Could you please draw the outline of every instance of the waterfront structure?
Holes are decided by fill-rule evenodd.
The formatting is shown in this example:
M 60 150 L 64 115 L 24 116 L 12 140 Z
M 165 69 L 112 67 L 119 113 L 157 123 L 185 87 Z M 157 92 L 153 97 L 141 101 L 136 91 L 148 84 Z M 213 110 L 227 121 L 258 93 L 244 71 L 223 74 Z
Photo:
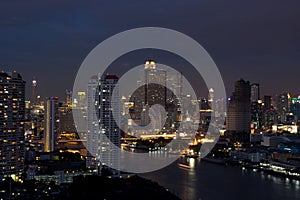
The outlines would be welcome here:
M 0 178 L 11 176 L 14 180 L 19 178 L 23 172 L 24 164 L 24 131 L 25 109 L 25 82 L 22 78 L 20 74 L 15 71 L 11 72 L 0 72 L 0 159 Z
M 44 107 L 45 107 L 44 116 L 44 152 L 51 152 L 55 150 L 57 146 L 57 141 L 59 116 L 58 107 L 58 97 L 50 97 L 46 99 Z

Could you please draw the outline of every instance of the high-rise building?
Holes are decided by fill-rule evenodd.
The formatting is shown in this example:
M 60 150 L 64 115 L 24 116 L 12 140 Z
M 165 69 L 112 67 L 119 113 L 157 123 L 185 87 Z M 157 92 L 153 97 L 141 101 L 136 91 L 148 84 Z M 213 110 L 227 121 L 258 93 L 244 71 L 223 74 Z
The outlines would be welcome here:
M 263 104 L 262 100 L 257 100 L 259 101 L 252 101 L 251 104 L 251 133 L 256 133 L 261 130 L 262 126 L 263 108 Z
M 87 147 L 88 151 L 87 155 L 86 164 L 87 168 L 91 168 L 94 169 L 97 167 L 96 158 L 100 161 L 100 155 L 98 149 L 99 143 L 98 138 L 100 133 L 98 132 L 99 130 L 99 124 L 96 109 L 97 104 L 98 104 L 97 100 L 96 95 L 98 84 L 98 78 L 99 77 L 95 76 L 94 77 L 93 76 L 88 84 L 87 95 Z
M 80 91 L 76 93 L 72 93 L 72 112 L 74 113 L 74 117 L 79 116 L 82 116 L 82 118 L 80 117 L 80 120 L 76 119 L 76 127 L 77 133 L 79 136 L 79 137 L 83 139 L 86 138 L 87 116 L 87 103 L 86 92 L 84 91 Z M 83 120 L 81 119 L 83 118 Z
M 272 128 L 272 125 L 274 125 L 274 123 L 277 123 L 277 111 L 274 109 L 272 101 L 272 97 L 267 95 L 265 95 L 263 99 L 262 106 L 261 111 L 262 109 L 261 119 L 262 117 L 261 124 L 262 128 L 265 129 Z
M 151 123 L 154 131 L 159 131 L 162 129 L 165 131 L 169 131 L 177 126 L 176 121 L 177 117 L 174 115 L 178 113 L 178 101 L 181 97 L 182 93 L 182 74 L 178 73 L 167 73 L 167 70 L 157 67 L 156 62 L 149 60 L 145 62 L 143 73 L 143 77 L 141 77 L 141 81 L 138 82 L 139 87 L 130 97 L 129 101 L 134 103 L 133 107 L 130 114 L 135 123 L 141 126 L 146 126 Z M 167 112 L 166 119 L 158 117 L 155 117 L 155 120 L 151 122 L 151 118 L 150 116 L 154 117 L 155 116 L 149 113 L 153 105 L 159 105 L 163 107 Z M 170 88 L 174 90 L 168 89 Z M 161 125 L 162 127 L 158 126 Z
M 258 83 L 254 83 L 252 84 L 251 85 L 251 102 L 257 102 L 260 98 L 260 85 Z
M 166 104 L 167 96 L 167 87 L 166 83 L 167 79 L 167 73 L 165 70 L 157 69 L 156 67 L 156 63 L 153 61 L 146 61 L 145 66 L 145 105 L 146 105 L 150 106 L 155 104 L 159 104 L 163 106 Z
M 37 98 L 37 82 L 35 78 L 36 77 L 33 77 L 32 84 L 32 105 L 36 105 L 38 103 Z
M 120 116 L 121 112 L 120 105 L 120 98 L 118 81 L 118 77 L 115 75 L 103 75 L 100 80 L 98 89 L 99 93 L 98 99 L 99 109 L 97 110 L 98 114 L 98 118 L 100 121 L 99 127 L 101 132 L 100 137 L 100 156 L 103 163 L 102 164 L 106 166 L 110 167 L 114 169 L 119 173 L 120 168 L 120 144 L 121 136 L 120 129 L 118 126 L 116 121 L 120 121 Z M 116 94 L 112 99 L 113 92 Z M 114 145 L 119 148 L 114 148 L 113 144 Z M 113 111 L 116 115 L 113 115 Z M 109 141 L 108 143 L 107 138 Z
M 291 100 L 291 96 L 288 92 L 284 92 L 277 96 L 277 106 L 278 118 L 279 122 L 284 123 L 286 122 L 286 118 L 289 113 L 290 113 Z
M 228 112 L 226 124 L 227 128 L 228 131 L 237 132 L 245 132 L 249 133 L 250 128 L 251 116 L 251 103 L 250 101 L 251 89 L 249 81 L 246 81 L 242 79 L 235 83 L 235 89 L 231 98 L 230 99 L 228 107 Z
M 51 152 L 55 150 L 57 146 L 58 126 L 59 113 L 58 110 L 58 98 L 56 97 L 51 97 L 46 99 L 44 107 L 45 107 L 44 118 L 44 152 Z
M 211 108 L 214 100 L 214 92 L 213 88 L 211 88 L 209 89 L 208 98 L 208 102 L 210 106 Z
M 67 89 L 65 95 L 66 93 L 66 97 L 65 104 L 69 106 L 70 108 L 72 105 L 72 91 L 68 90 Z
M 64 105 L 60 105 L 59 110 L 59 133 L 75 133 L 77 132 L 76 129 L 73 118 L 72 108 L 67 106 L 68 105 L 62 104 Z
M 24 131 L 25 109 L 25 82 L 22 78 L 20 74 L 15 71 L 11 72 L 1 72 L 0 75 L 0 159 L 0 177 L 12 176 L 12 178 L 19 177 L 23 171 L 24 165 Z
M 99 81 L 91 81 L 88 87 L 88 118 L 87 122 L 88 126 L 88 148 L 89 152 L 95 159 L 95 164 L 98 170 L 103 165 L 114 169 L 116 173 L 119 173 L 120 167 L 120 144 L 121 136 L 120 129 L 116 121 L 121 119 L 120 118 L 121 111 L 120 106 L 120 97 L 119 92 L 118 77 L 115 75 L 103 75 Z M 116 95 L 112 98 L 113 93 Z M 94 164 L 91 161 L 90 164 Z

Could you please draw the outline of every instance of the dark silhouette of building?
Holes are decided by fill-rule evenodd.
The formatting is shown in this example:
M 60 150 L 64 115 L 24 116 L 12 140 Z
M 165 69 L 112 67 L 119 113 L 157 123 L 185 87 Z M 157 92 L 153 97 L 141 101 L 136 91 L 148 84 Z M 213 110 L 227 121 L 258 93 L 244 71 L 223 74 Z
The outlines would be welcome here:
M 250 130 L 251 116 L 251 104 L 250 100 L 251 92 L 251 87 L 249 81 L 246 81 L 242 79 L 235 83 L 235 89 L 232 96 L 231 97 L 228 106 L 228 113 L 226 123 L 227 128 L 227 132 L 238 134 L 243 133 L 249 136 L 245 137 L 237 138 L 235 139 L 238 140 L 245 141 L 249 137 Z

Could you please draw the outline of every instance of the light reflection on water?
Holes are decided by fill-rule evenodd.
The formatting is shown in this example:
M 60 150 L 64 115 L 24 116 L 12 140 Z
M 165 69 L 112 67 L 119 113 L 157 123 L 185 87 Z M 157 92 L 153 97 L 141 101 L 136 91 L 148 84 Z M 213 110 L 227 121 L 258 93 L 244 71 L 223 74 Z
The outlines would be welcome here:
M 286 200 L 291 199 L 300 199 L 300 184 L 299 180 L 294 180 L 287 178 L 274 176 L 263 172 L 253 172 L 253 170 L 243 170 L 239 167 L 229 166 L 227 167 L 220 165 L 203 162 L 200 163 L 199 159 L 186 159 L 182 158 L 178 161 L 167 167 L 158 171 L 145 174 L 142 174 L 143 177 L 151 179 L 155 181 L 183 199 L 189 199 L 193 200 L 202 199 L 204 200 L 209 199 L 282 199 Z M 184 163 L 186 160 L 186 164 L 191 167 L 190 169 L 179 167 L 177 163 Z

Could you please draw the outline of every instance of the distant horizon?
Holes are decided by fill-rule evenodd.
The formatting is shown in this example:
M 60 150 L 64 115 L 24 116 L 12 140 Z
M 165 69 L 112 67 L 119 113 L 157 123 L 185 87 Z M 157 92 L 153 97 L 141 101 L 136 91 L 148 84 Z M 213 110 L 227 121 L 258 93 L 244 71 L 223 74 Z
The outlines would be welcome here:
M 38 83 L 39 83 L 38 79 L 34 76 L 32 76 L 36 79 L 27 80 L 23 77 L 22 73 L 14 69 L 12 70 L 0 70 L 2 72 L 13 72 L 14 70 L 21 75 L 23 79 L 26 83 L 26 91 L 25 89 L 26 100 L 30 100 L 32 97 L 32 92 L 31 94 L 32 88 L 32 84 L 31 86 L 32 80 L 36 80 L 37 82 L 37 95 L 40 95 L 41 97 L 41 101 L 44 101 L 46 98 L 51 97 L 58 97 L 58 98 L 60 102 L 65 101 L 66 96 L 66 90 L 71 91 L 72 91 L 72 87 L 70 88 L 64 88 L 56 90 L 58 91 L 56 95 L 42 95 L 44 92 L 41 93 L 39 87 Z M 287 89 L 285 89 L 278 93 L 274 94 L 265 94 L 261 92 L 260 93 L 260 99 L 263 100 L 263 97 L 266 96 L 271 96 L 273 101 L 276 101 L 276 96 L 282 93 L 287 92 L 291 94 L 291 98 L 296 98 L 300 97 L 300 93 L 298 94 L 294 94 Z M 226 84 L 225 86 L 227 93 L 227 97 L 229 97 L 231 96 L 233 91 L 234 91 L 234 83 L 237 81 L 242 79 L 251 83 L 249 84 L 259 84 L 260 86 L 260 91 L 262 86 L 261 83 L 255 82 L 251 82 L 251 80 L 248 80 L 244 78 L 240 78 L 232 82 L 232 88 L 226 88 Z M 207 98 L 208 92 L 206 96 L 204 95 L 197 98 Z M 230 90 L 230 93 L 228 93 L 228 90 Z

